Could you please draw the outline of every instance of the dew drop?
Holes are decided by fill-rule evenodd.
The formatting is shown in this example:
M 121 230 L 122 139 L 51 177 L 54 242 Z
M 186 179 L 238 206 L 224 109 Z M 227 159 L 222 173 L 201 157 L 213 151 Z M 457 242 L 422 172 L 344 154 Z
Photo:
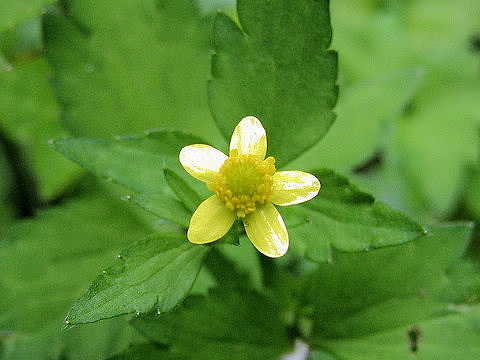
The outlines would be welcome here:
M 121 254 L 117 254 L 115 257 L 118 259 L 121 259 L 122 257 L 122 255 Z
M 161 314 L 161 310 L 159 309 L 158 308 L 156 312 L 158 316 L 159 315 Z
M 84 68 L 85 70 L 85 72 L 89 73 L 93 73 L 95 70 L 95 65 L 91 63 L 86 63 Z
M 125 201 L 127 201 L 131 200 L 131 196 L 130 195 L 126 195 L 121 198 L 121 199 Z
M 69 320 L 65 320 L 65 324 L 68 325 L 70 324 L 70 321 Z
M 136 311 L 135 315 L 138 316 L 140 315 L 140 312 L 138 311 Z
M 426 228 L 425 230 L 424 228 L 423 233 L 425 235 L 429 234 L 429 232 Z
M 106 270 L 102 270 L 102 274 L 106 274 L 107 273 Z

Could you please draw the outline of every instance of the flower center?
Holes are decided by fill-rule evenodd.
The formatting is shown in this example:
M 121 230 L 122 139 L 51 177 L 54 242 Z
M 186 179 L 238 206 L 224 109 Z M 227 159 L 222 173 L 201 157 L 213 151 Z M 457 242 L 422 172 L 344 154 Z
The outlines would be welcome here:
M 272 176 L 276 173 L 275 164 L 275 159 L 271 156 L 262 161 L 257 155 L 239 155 L 229 157 L 224 163 L 215 177 L 212 182 L 207 184 L 208 189 L 214 192 L 224 202 L 226 207 L 231 210 L 236 212 L 237 216 L 243 218 L 247 214 L 253 212 L 256 208 L 257 204 L 263 204 L 271 200 L 273 183 Z

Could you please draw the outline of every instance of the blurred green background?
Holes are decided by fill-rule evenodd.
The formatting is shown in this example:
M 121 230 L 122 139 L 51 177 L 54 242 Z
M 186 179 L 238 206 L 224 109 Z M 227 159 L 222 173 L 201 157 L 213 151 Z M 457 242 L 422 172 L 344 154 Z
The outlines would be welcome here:
M 217 8 L 235 17 L 234 0 L 161 1 L 158 10 L 152 1 L 118 0 L 114 7 L 107 1 L 6 0 L 0 3 L 0 236 L 6 256 L 0 266 L 2 277 L 10 280 L 0 285 L 0 311 L 7 309 L 0 322 L 8 331 L 0 332 L 5 359 L 55 357 L 61 354 L 73 359 L 87 358 L 92 348 L 75 345 L 78 338 L 95 342 L 95 354 L 111 355 L 137 336 L 120 318 L 61 334 L 58 328 L 73 299 L 79 296 L 94 276 L 124 245 L 163 225 L 156 220 L 118 201 L 124 190 L 91 178 L 86 172 L 54 151 L 48 144 L 49 140 L 70 136 L 111 137 L 159 128 L 180 128 L 206 139 L 211 144 L 222 147 L 225 143 L 210 114 L 205 86 L 210 77 L 211 23 Z M 480 220 L 480 2 L 476 0 L 358 0 L 330 2 L 334 37 L 332 48 L 338 51 L 340 96 L 336 111 L 338 117 L 326 138 L 288 166 L 308 171 L 322 167 L 335 169 L 378 198 L 423 224 L 455 220 Z M 479 257 L 479 233 L 476 229 L 469 255 Z M 14 310 L 18 296 L 30 299 L 22 310 Z M 241 266 L 248 267 L 252 257 L 246 254 Z

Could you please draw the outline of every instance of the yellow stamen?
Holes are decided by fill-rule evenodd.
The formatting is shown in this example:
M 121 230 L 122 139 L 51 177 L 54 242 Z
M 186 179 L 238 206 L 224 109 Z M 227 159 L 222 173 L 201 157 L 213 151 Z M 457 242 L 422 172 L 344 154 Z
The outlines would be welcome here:
M 249 213 L 255 211 L 257 204 L 263 204 L 270 201 L 272 196 L 272 187 L 273 183 L 272 176 L 276 173 L 275 164 L 275 160 L 272 156 L 262 160 L 257 155 L 242 155 L 230 156 L 224 163 L 215 177 L 212 182 L 208 183 L 207 187 L 212 191 L 224 202 L 226 207 L 231 210 L 236 212 L 237 216 L 243 218 Z

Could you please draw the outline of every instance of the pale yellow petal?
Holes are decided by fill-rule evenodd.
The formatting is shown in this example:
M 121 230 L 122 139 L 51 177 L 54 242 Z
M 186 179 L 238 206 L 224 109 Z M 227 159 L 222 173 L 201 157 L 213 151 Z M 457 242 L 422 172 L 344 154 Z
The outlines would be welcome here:
M 266 133 L 260 121 L 256 118 L 252 116 L 249 116 L 242 119 L 235 129 L 232 136 L 230 144 L 230 156 L 252 154 L 256 155 L 263 159 L 265 158 L 267 147 Z
M 318 179 L 311 174 L 300 171 L 281 171 L 275 173 L 273 177 L 273 193 L 272 202 L 277 205 L 284 206 L 301 203 L 309 200 L 316 196 L 320 189 L 321 185 Z
M 222 152 L 210 146 L 202 144 L 197 144 L 183 147 L 178 157 L 180 162 L 186 171 L 191 175 L 197 179 L 206 182 L 210 182 L 217 173 L 227 158 L 227 156 Z
M 265 255 L 271 257 L 279 257 L 284 255 L 288 249 L 289 243 L 288 233 L 282 218 L 277 209 L 272 204 L 268 203 L 255 211 L 247 215 L 243 220 L 246 232 L 250 240 L 257 249 L 259 251 Z
M 213 195 L 201 203 L 192 216 L 187 234 L 187 237 L 190 242 L 197 244 L 203 244 L 212 242 L 219 239 L 226 234 L 233 224 L 235 220 L 236 216 L 234 212 L 226 208 L 223 202 L 215 195 Z

